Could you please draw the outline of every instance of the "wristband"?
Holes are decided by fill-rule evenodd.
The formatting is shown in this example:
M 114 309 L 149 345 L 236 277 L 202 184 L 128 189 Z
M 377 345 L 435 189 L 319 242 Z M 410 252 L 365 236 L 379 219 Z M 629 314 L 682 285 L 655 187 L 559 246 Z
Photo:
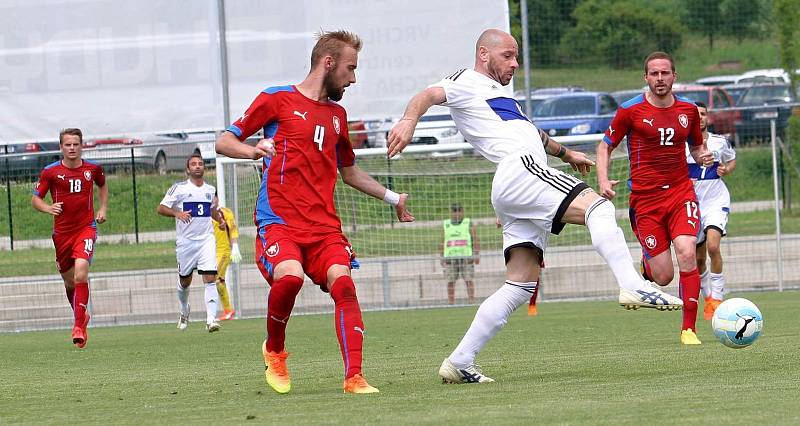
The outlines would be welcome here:
M 563 145 L 561 146 L 560 147 L 558 152 L 555 157 L 562 158 L 566 155 L 567 151 L 567 150 Z
M 391 205 L 396 206 L 399 204 L 400 200 L 400 194 L 397 193 L 389 189 L 386 189 L 385 196 L 384 194 L 383 201 Z

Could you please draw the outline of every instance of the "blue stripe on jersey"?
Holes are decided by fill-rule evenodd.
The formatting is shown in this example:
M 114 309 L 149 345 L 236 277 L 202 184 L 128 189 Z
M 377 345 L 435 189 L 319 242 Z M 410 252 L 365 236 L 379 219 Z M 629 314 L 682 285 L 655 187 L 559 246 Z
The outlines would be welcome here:
M 717 170 L 719 163 L 715 162 L 711 167 L 705 168 L 695 163 L 688 164 L 689 174 L 690 179 L 699 180 L 706 180 L 721 179 L 717 172 Z
M 261 185 L 259 189 L 256 205 L 256 223 L 258 228 L 272 224 L 285 224 L 285 221 L 273 211 L 269 203 L 268 190 L 268 172 L 270 164 L 269 160 L 265 158 Z
M 54 162 L 46 166 L 45 166 L 44 170 L 46 170 L 56 166 L 60 164 L 61 162 L 61 160 L 58 160 Z
M 730 212 L 730 208 L 728 207 L 722 207 L 722 211 L 726 213 L 729 213 Z
M 644 102 L 644 94 L 641 94 L 637 96 L 624 102 L 619 106 L 622 108 L 627 109 L 631 107 L 640 103 Z
M 613 142 L 608 136 L 604 135 L 603 140 L 607 145 L 613 145 Z
M 273 138 L 277 132 L 278 128 L 278 122 L 276 121 L 274 122 L 269 123 L 263 128 L 264 134 L 264 138 Z
M 190 211 L 191 217 L 211 217 L 211 202 L 190 202 L 186 201 L 188 202 L 183 202 L 183 211 Z
M 522 120 L 529 121 L 522 111 L 520 104 L 514 99 L 502 97 L 489 99 L 486 102 L 490 107 L 503 121 L 516 120 Z
M 238 126 L 231 124 L 226 130 L 232 133 L 238 137 L 241 137 L 242 133 L 243 133 L 241 129 Z
M 95 162 L 90 160 L 82 159 L 83 162 L 93 165 L 97 166 L 99 164 Z
M 688 103 L 694 106 L 696 106 L 696 102 L 686 97 L 675 95 L 676 100 Z
M 277 86 L 269 87 L 263 90 L 262 92 L 266 94 L 274 94 L 280 92 L 294 92 L 294 88 L 290 85 L 285 85 L 287 86 Z

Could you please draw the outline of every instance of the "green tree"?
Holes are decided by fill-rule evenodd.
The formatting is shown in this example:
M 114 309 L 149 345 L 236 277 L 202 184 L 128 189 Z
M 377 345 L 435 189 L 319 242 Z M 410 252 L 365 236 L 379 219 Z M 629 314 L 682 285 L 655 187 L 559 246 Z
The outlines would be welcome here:
M 722 0 L 719 11 L 722 18 L 722 33 L 734 37 L 740 42 L 746 38 L 760 36 L 762 32 L 762 26 L 764 18 L 764 8 L 761 1 L 753 0 Z
M 708 37 L 709 45 L 709 50 L 713 50 L 714 37 L 722 32 L 725 24 L 720 7 L 723 0 L 684 0 L 683 6 L 685 14 L 685 21 L 689 29 L 702 34 Z
M 665 14 L 659 14 L 637 1 L 627 0 L 618 1 L 608 0 L 585 0 L 572 12 L 577 24 L 568 30 L 561 40 L 560 52 L 567 62 L 580 63 L 605 63 L 612 67 L 620 69 L 632 66 L 638 66 L 646 55 L 653 51 L 660 50 L 673 53 L 682 43 L 682 33 L 685 29 L 675 17 Z
M 779 48 L 782 66 L 792 77 L 792 89 L 796 90 L 798 86 L 796 71 L 798 67 L 798 51 L 800 44 L 798 44 L 797 37 L 800 36 L 800 31 L 797 27 L 800 22 L 800 1 L 796 0 L 774 0 L 773 5 L 773 14 L 775 18 L 775 35 Z
M 571 15 L 580 0 L 562 0 L 558 1 L 544 0 L 527 0 L 528 10 L 528 17 L 529 39 L 531 55 L 531 61 L 533 65 L 551 65 L 557 63 L 559 42 L 564 33 L 575 24 L 574 20 Z M 510 0 L 509 4 L 512 35 L 516 38 L 521 48 L 521 27 L 520 0 Z

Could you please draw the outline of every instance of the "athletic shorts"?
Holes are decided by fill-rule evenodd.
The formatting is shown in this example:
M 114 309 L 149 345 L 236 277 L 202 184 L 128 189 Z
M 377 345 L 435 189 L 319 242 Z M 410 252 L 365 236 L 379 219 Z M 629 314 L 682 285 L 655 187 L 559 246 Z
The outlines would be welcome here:
M 726 186 L 720 186 L 720 190 L 712 195 L 708 194 L 704 197 L 697 196 L 701 213 L 700 217 L 701 225 L 697 235 L 697 245 L 705 244 L 706 234 L 709 228 L 716 228 L 724 237 L 727 233 L 727 225 L 730 208 L 730 196 Z
M 645 257 L 649 259 L 669 249 L 672 241 L 679 235 L 685 235 L 696 236 L 700 227 L 700 213 L 692 183 L 687 180 L 687 184 L 645 193 L 631 193 L 629 215 L 632 229 L 640 243 Z
M 181 240 L 176 243 L 176 251 L 179 277 L 189 277 L 195 269 L 201 274 L 216 274 L 217 269 L 216 254 L 216 242 L 213 234 L 209 234 L 204 240 Z
M 96 227 L 88 226 L 69 233 L 53 234 L 52 238 L 55 246 L 56 262 L 57 268 L 59 272 L 65 272 L 74 266 L 75 259 L 85 259 L 91 264 L 93 256 L 97 234 Z
M 565 225 L 561 221 L 568 207 L 581 192 L 589 188 L 584 182 L 566 173 L 535 161 L 533 154 L 510 154 L 498 164 L 493 181 L 491 198 L 495 211 L 503 226 L 503 248 L 507 262 L 510 248 L 529 247 L 540 250 L 542 254 L 547 247 L 549 234 L 559 234 Z
M 342 265 L 352 269 L 356 263 L 352 247 L 346 238 L 340 233 L 333 233 L 321 236 L 310 242 L 299 242 L 292 238 L 291 232 L 284 225 L 272 224 L 259 229 L 255 243 L 255 254 L 257 266 L 268 283 L 272 285 L 274 268 L 283 261 L 290 260 L 295 260 L 300 263 L 305 274 L 324 291 L 327 291 L 327 270 L 334 265 Z
M 474 262 L 470 259 L 445 259 L 445 273 L 448 282 L 456 282 L 460 276 L 462 278 L 466 281 L 472 281 L 474 278 Z

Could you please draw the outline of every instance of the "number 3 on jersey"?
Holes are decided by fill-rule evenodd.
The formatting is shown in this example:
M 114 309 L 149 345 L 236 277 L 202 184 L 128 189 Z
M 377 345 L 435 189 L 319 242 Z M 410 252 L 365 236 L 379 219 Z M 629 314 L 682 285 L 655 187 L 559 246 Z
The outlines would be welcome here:
M 314 141 L 318 146 L 319 151 L 322 151 L 322 146 L 324 138 L 325 129 L 323 126 L 317 125 L 316 124 L 314 135 Z

